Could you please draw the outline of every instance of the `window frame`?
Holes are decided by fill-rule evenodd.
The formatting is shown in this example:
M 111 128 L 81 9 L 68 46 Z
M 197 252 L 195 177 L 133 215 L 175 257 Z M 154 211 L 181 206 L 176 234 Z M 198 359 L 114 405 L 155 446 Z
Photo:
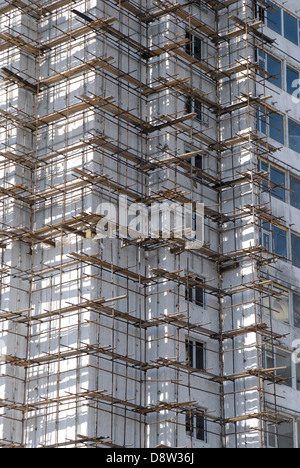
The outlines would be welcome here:
M 265 183 L 262 183 L 261 186 L 263 191 L 269 191 L 269 181 L 272 184 L 277 184 L 272 177 L 272 170 L 274 174 L 274 172 L 281 173 L 284 177 L 284 184 L 282 188 L 278 187 L 274 187 L 270 192 L 271 196 L 287 204 L 286 190 L 288 186 L 287 179 L 288 181 L 288 174 L 285 169 L 262 158 L 259 158 L 258 162 L 258 166 L 260 171 L 268 173 L 268 178 Z M 270 190 L 272 187 L 270 185 Z M 283 194 L 281 197 L 281 193 Z
M 256 49 L 256 60 L 261 70 L 259 70 L 259 74 L 262 78 L 266 76 L 267 81 L 280 89 L 284 89 L 284 69 L 283 64 L 284 66 L 283 60 L 263 50 L 259 46 Z M 270 67 L 271 61 L 276 62 L 280 65 L 280 73 L 278 78 L 277 74 L 271 73 Z
M 299 128 L 299 137 L 300 135 L 300 123 L 297 121 L 289 117 L 287 117 L 287 127 L 288 125 L 287 132 L 287 136 L 288 140 L 287 144 L 288 148 L 294 151 L 299 154 L 300 154 L 300 141 L 299 144 L 299 150 L 296 149 L 296 147 L 292 147 L 291 144 L 291 138 L 296 136 L 297 137 L 298 135 L 296 131 L 296 135 L 291 135 L 290 132 L 290 123 L 294 124 L 292 125 L 297 125 Z
M 282 19 L 283 33 L 283 37 L 289 41 L 290 42 L 297 46 L 299 46 L 299 19 L 291 13 L 283 9 L 282 10 Z M 287 37 L 290 32 L 294 30 L 291 27 L 286 24 L 286 19 L 287 17 L 292 18 L 293 22 L 294 20 L 296 25 L 295 37 L 297 38 L 297 42 L 293 42 L 295 41 L 288 37 Z
M 298 238 L 300 244 L 300 234 L 293 231 L 291 233 L 291 258 L 292 266 L 296 268 L 300 268 L 300 254 L 299 257 L 299 264 L 295 264 L 294 262 L 293 255 L 293 238 Z
M 282 295 L 267 295 L 263 300 L 263 305 L 265 313 L 272 318 L 284 324 L 290 325 L 292 323 L 291 310 L 291 300 L 290 291 L 282 286 L 278 284 L 273 284 L 271 288 L 275 291 L 282 292 Z M 288 316 L 286 321 L 281 318 L 279 318 L 277 314 L 279 311 L 276 310 L 276 301 L 283 301 L 287 302 L 287 310 Z
M 271 345 L 266 345 L 264 348 L 264 353 L 263 357 L 264 361 L 264 368 L 267 369 L 271 368 L 272 369 L 279 367 L 284 367 L 284 369 L 280 369 L 274 370 L 274 375 L 281 377 L 284 379 L 288 379 L 287 381 L 277 382 L 278 385 L 286 386 L 293 389 L 293 368 L 292 351 L 277 346 L 273 346 L 273 350 Z M 279 362 L 278 362 L 280 358 L 279 353 L 283 353 L 281 355 L 282 358 L 285 355 L 289 357 L 289 365 L 284 366 Z M 291 371 L 288 374 L 288 369 Z M 270 365 L 267 364 L 269 360 Z M 287 375 L 284 374 L 287 373 Z
M 289 202 L 290 206 L 296 209 L 299 209 L 300 211 L 300 175 L 299 177 L 294 174 L 291 171 L 289 174 L 289 191 L 290 189 Z M 296 191 L 292 190 L 292 179 L 295 181 L 297 181 L 299 186 L 299 200 L 298 207 L 295 202 L 293 205 L 293 198 L 291 197 L 295 197 L 296 201 L 298 199 L 297 196 L 297 189 Z
M 300 79 L 300 72 L 299 70 L 288 63 L 286 63 L 285 70 L 285 80 L 286 84 L 285 89 L 287 93 L 291 96 L 293 96 L 295 92 L 298 88 L 298 86 L 296 86 L 295 89 L 292 85 L 295 80 L 298 80 L 297 84 L 299 85 Z M 293 72 L 298 75 L 297 78 L 295 78 L 290 84 L 290 80 L 288 78 L 288 70 L 291 72 Z
M 273 223 L 273 224 L 267 221 L 262 220 L 260 227 L 260 241 L 262 246 L 270 253 L 272 253 L 282 258 L 279 260 L 286 261 L 288 258 L 288 235 L 289 231 L 281 226 L 279 226 Z M 284 252 L 279 252 L 276 248 L 281 240 L 279 236 L 282 236 L 285 241 L 285 245 Z M 285 233 L 284 236 L 277 231 L 282 231 L 282 233 Z M 265 242 L 268 237 L 269 243 Z
M 295 448 L 295 422 L 294 418 L 289 417 L 281 413 L 279 416 L 283 419 L 291 419 L 291 421 L 289 422 L 284 422 L 280 424 L 276 425 L 276 423 L 268 422 L 266 425 L 267 438 L 266 439 L 268 448 Z M 280 434 L 280 430 L 287 424 L 291 424 L 292 433 L 291 437 Z M 291 443 L 291 447 L 281 447 L 280 441 L 280 437 L 282 438 L 289 437 L 289 439 Z M 270 443 L 270 437 L 271 435 L 273 440 L 274 438 L 274 443 Z M 270 428 L 274 428 L 274 432 L 270 432 Z
M 185 341 L 185 350 L 186 362 L 188 366 L 196 370 L 204 371 L 206 367 L 206 344 L 193 338 L 186 336 Z M 196 352 L 201 349 L 200 355 Z
M 256 127 L 258 132 L 262 133 L 273 140 L 280 144 L 284 146 L 286 145 L 285 131 L 286 121 L 286 115 L 272 109 L 266 110 L 263 109 L 259 106 L 257 106 L 256 117 Z M 282 128 L 278 128 L 271 124 L 273 118 L 272 115 L 276 115 L 282 119 Z M 276 136 L 277 132 L 282 136 L 279 139 L 274 137 L 274 130 Z
M 201 410 L 203 411 L 199 410 L 195 411 L 191 410 L 186 411 L 185 416 L 185 422 L 186 436 L 195 440 L 206 443 L 208 439 L 207 434 L 207 420 L 205 417 L 205 409 Z M 202 436 L 198 437 L 199 434 L 198 429 L 202 432 Z M 199 427 L 198 421 L 201 420 L 201 424 Z
M 203 39 L 198 36 L 187 30 L 186 33 L 186 39 L 189 39 L 189 42 L 186 43 L 185 48 L 186 53 L 192 57 L 199 61 L 203 60 Z
M 185 288 L 185 300 L 193 304 L 203 308 L 205 307 L 205 290 L 200 285 L 196 285 L 190 286 L 192 285 L 186 285 Z M 197 275 L 197 277 L 190 275 L 190 278 L 199 282 L 204 283 L 204 278 L 198 277 Z M 201 290 L 202 300 L 197 300 L 197 290 Z
M 266 20 L 266 8 L 263 6 L 258 4 L 257 0 L 253 0 L 253 7 L 256 20 L 257 19 L 265 24 Z
M 204 170 L 204 160 L 203 153 L 202 155 L 199 151 L 199 154 L 190 158 L 186 159 L 185 162 L 189 164 L 192 168 L 194 168 L 198 169 L 202 171 Z M 200 167 L 196 164 L 198 157 L 201 162 Z M 194 150 L 189 150 L 192 151 Z
M 300 297 L 300 293 L 293 292 L 292 295 L 292 316 L 293 326 L 300 329 Z M 295 297 L 298 297 L 299 299 L 299 306 L 297 306 L 297 309 L 299 309 L 299 322 L 297 322 L 296 321 L 296 316 L 295 312 L 296 306 L 296 302 Z M 297 323 L 297 325 L 295 324 Z
M 185 110 L 187 114 L 194 113 L 196 114 L 195 120 L 199 123 L 200 123 L 207 126 L 209 122 L 208 108 L 200 100 L 195 97 L 191 96 L 187 96 L 185 102 Z
M 264 24 L 270 29 L 277 34 L 278 34 L 288 41 L 296 46 L 300 46 L 300 19 L 296 15 L 289 11 L 276 4 L 270 0 L 265 0 L 269 6 L 266 10 L 266 12 Z M 297 43 L 293 40 L 292 36 L 288 36 L 292 29 L 287 23 L 286 18 L 288 17 L 292 18 L 295 22 L 296 27 L 295 36 Z M 277 22 L 276 19 L 276 13 L 277 15 Z M 273 17 L 274 21 L 271 21 Z
M 274 32 L 280 35 L 284 34 L 283 33 L 282 13 L 282 8 L 275 4 L 269 0 L 265 1 L 270 7 L 272 7 L 267 9 L 266 16 L 266 20 L 265 24 Z M 275 26 L 277 24 L 276 21 L 272 21 L 271 17 L 273 14 L 273 20 L 276 13 L 279 13 L 280 19 L 280 27 L 276 28 L 275 27 L 274 25 L 273 28 L 271 24 L 272 22 Z M 278 11 L 273 11 L 272 8 L 276 10 Z

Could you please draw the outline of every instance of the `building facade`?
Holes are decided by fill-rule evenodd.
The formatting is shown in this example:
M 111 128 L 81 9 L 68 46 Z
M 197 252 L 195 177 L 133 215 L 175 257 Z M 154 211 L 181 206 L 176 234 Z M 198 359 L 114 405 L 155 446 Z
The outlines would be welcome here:
M 299 366 L 300 322 L 300 126 L 299 122 L 300 76 L 300 20 L 296 1 L 238 0 L 176 2 L 156 0 L 60 0 L 54 1 L 2 0 L 0 4 L 0 137 L 1 179 L 0 442 L 2 447 L 83 447 L 142 448 L 167 447 L 216 448 L 300 448 L 300 370 Z

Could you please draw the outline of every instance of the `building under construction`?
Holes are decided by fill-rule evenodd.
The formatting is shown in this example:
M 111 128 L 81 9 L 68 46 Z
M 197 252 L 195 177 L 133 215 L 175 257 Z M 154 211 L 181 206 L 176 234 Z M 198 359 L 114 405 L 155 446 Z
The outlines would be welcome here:
M 300 448 L 300 369 L 298 362 L 300 335 L 300 100 L 300 20 L 297 0 L 12 0 L 0 1 L 0 212 L 1 291 L 0 316 L 0 446 L 35 448 L 144 448 L 165 447 L 210 448 Z M 190 246 L 187 236 L 166 235 L 163 229 L 166 209 L 175 203 L 193 206 L 198 202 L 204 205 L 204 243 Z M 123 229 L 130 216 L 120 210 L 114 224 L 108 222 L 104 208 L 121 201 L 133 207 L 162 207 L 155 235 L 135 236 L 139 228 Z M 111 235 L 101 238 L 98 226 L 103 226 Z

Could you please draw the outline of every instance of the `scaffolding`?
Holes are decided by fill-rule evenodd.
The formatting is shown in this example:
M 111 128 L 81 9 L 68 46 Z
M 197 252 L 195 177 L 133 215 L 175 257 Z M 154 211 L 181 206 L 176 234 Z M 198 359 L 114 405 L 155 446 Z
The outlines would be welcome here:
M 278 409 L 277 386 L 287 381 L 279 367 L 267 368 L 264 356 L 267 345 L 273 350 L 283 345 L 284 336 L 273 331 L 271 312 L 266 324 L 266 298 L 283 295 L 274 289 L 273 272 L 284 258 L 270 245 L 264 245 L 260 235 L 262 223 L 286 228 L 285 220 L 273 214 L 271 196 L 278 187 L 260 167 L 259 158 L 270 159 L 278 150 L 255 127 L 257 108 L 269 113 L 268 73 L 261 70 L 255 58 L 255 47 L 274 43 L 263 31 L 263 22 L 257 19 L 253 2 L 200 0 L 191 2 L 112 0 L 90 2 L 86 0 L 63 0 L 45 4 L 36 1 L 6 0 L 0 4 L 0 49 L 1 79 L 0 124 L 1 282 L 0 341 L 5 349 L 0 361 L 0 377 L 5 389 L 0 398 L 1 417 L 5 428 L 0 443 L 2 447 L 148 447 L 163 426 L 162 444 L 182 445 L 186 433 L 190 433 L 190 446 L 194 448 L 193 419 L 197 415 L 205 420 L 206 432 L 218 447 L 252 443 L 266 447 L 269 424 L 277 428 L 286 422 Z M 158 235 L 97 241 L 97 224 L 106 218 L 97 208 L 100 203 L 117 203 L 121 196 L 146 207 L 166 201 L 191 204 L 200 199 L 205 203 L 205 229 L 212 238 L 199 248 L 187 249 L 185 239 Z M 192 365 L 187 357 L 190 341 L 205 340 L 205 354 L 213 357 L 199 369 Z M 199 315 L 190 295 L 195 288 L 205 294 L 205 314 Z M 203 46 L 200 58 L 191 48 L 192 37 L 197 37 Z M 240 242 L 245 232 L 252 232 L 251 242 Z M 201 404 L 203 393 L 211 400 L 211 407 Z M 210 278 L 196 272 L 204 264 Z M 206 162 L 200 167 L 193 163 L 195 156 Z M 64 420 L 72 419 L 72 429 L 64 428 Z M 261 200 L 262 187 L 270 198 Z M 206 324 L 196 318 L 210 317 Z M 251 409 L 251 397 L 258 402 Z M 233 274 L 245 268 L 246 274 Z M 269 8 L 263 0 L 260 8 Z M 118 218 L 116 227 L 124 227 Z M 170 262 L 164 267 L 163 256 Z M 161 24 L 167 29 L 158 33 Z

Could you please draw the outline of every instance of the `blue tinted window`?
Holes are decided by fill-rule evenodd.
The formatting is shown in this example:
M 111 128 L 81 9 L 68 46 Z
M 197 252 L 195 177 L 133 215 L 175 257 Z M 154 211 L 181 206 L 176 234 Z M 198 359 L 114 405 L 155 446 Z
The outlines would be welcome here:
M 280 256 L 287 257 L 287 232 L 284 230 L 276 226 L 273 226 L 274 240 L 275 253 Z
M 260 160 L 260 162 L 259 166 L 261 171 L 269 173 L 268 172 L 268 163 L 264 161 Z
M 295 44 L 298 45 L 298 22 L 297 18 L 284 11 L 284 37 Z
M 284 144 L 284 119 L 283 115 L 275 113 L 273 113 L 269 115 L 269 136 L 275 140 L 279 143 Z
M 286 184 L 286 176 L 285 172 L 270 164 L 260 159 L 259 164 L 259 170 L 267 173 L 266 177 L 266 181 L 269 179 L 271 183 L 270 185 L 271 195 L 283 201 L 286 201 L 286 190 L 285 192 Z M 267 182 L 261 184 L 263 190 L 268 190 L 269 186 Z M 276 185 L 276 187 L 273 186 Z
M 276 59 L 270 55 L 268 53 L 267 55 L 267 72 L 273 77 L 268 78 L 269 81 L 280 88 L 282 88 L 282 66 L 281 61 Z
M 287 257 L 287 232 L 284 230 L 276 226 L 266 222 L 262 222 L 262 243 L 265 248 L 271 252 L 273 252 L 282 257 Z
M 267 1 L 268 5 L 270 5 L 267 11 L 267 26 L 274 31 L 281 35 L 282 33 L 282 20 L 281 9 L 270 1 Z
M 291 175 L 290 178 L 290 191 L 291 189 L 290 196 L 290 202 L 293 207 L 300 209 L 300 179 L 297 178 Z
M 289 148 L 299 153 L 300 153 L 300 124 L 290 119 L 289 120 L 288 128 L 289 140 Z
M 273 187 L 272 194 L 275 197 L 283 201 L 287 200 L 286 199 L 285 191 L 286 179 L 285 172 L 282 171 L 271 165 L 270 168 L 270 179 L 272 183 L 276 184 L 276 187 Z
M 295 70 L 288 66 L 287 65 L 287 70 L 286 74 L 287 78 L 287 92 L 292 95 L 298 88 L 299 84 L 299 76 L 299 72 Z
M 297 267 L 300 268 L 300 237 L 297 235 L 293 234 L 291 235 L 292 247 L 292 264 Z

